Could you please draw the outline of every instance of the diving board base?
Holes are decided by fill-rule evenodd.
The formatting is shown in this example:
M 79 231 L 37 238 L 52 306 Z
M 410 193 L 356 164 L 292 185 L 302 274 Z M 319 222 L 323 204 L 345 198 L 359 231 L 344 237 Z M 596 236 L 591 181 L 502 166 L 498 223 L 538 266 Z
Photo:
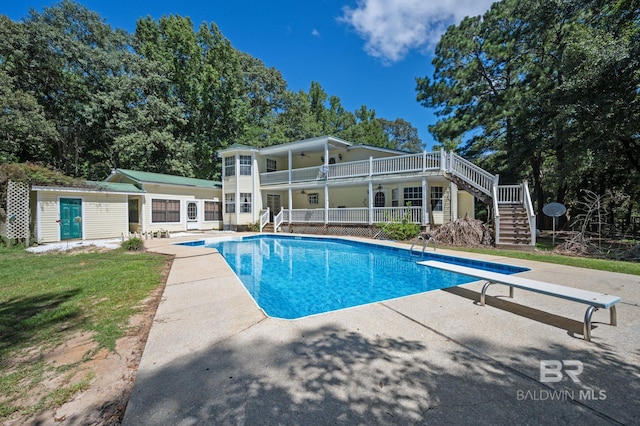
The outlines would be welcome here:
M 431 261 L 416 262 L 421 265 L 461 274 L 486 281 L 482 289 L 480 297 L 480 305 L 485 307 L 486 292 L 491 284 L 501 284 L 510 286 L 509 297 L 514 298 L 514 287 L 589 305 L 585 313 L 583 325 L 583 332 L 584 340 L 591 341 L 591 334 L 592 314 L 599 309 L 610 309 L 610 325 L 617 326 L 617 316 L 616 305 L 621 301 L 620 297 L 576 288 L 553 284 L 512 275 L 505 274 L 437 261 Z

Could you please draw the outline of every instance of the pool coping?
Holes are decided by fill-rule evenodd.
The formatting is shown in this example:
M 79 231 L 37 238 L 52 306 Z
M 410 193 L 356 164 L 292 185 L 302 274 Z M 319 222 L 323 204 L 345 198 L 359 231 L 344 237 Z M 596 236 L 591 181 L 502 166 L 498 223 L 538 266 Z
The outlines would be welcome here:
M 493 422 L 566 420 L 595 423 L 629 423 L 640 415 L 640 408 L 632 401 L 640 391 L 637 378 L 640 353 L 637 347 L 640 319 L 640 277 L 465 252 L 465 257 L 516 264 L 531 268 L 524 276 L 621 296 L 618 327 L 606 326 L 606 312 L 596 314 L 592 343 L 584 342 L 574 328 L 583 313 L 583 306 L 525 292 L 517 292 L 515 301 L 504 300 L 499 289 L 493 290 L 484 309 L 476 304 L 480 283 L 465 284 L 452 291 L 440 290 L 291 321 L 265 317 L 216 250 L 174 246 L 175 239 L 145 241 L 148 250 L 175 256 L 171 273 L 145 348 L 123 424 L 258 423 L 350 423 L 440 422 L 465 424 L 478 419 L 478 407 L 486 406 L 482 418 L 487 424 Z M 541 383 L 538 368 L 542 359 L 577 360 L 584 363 L 581 385 L 565 380 L 559 383 Z M 575 401 L 534 399 L 546 390 L 584 397 Z M 606 399 L 587 398 L 585 387 L 606 393 Z M 407 247 L 400 243 L 382 242 L 397 247 Z M 317 371 L 332 376 L 325 380 Z M 201 236 L 180 238 L 184 242 Z

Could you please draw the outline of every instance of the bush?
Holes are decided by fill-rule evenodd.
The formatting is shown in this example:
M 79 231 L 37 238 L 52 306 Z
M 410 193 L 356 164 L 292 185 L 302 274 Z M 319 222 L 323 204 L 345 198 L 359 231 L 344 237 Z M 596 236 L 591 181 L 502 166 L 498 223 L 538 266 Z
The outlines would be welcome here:
M 392 239 L 395 240 L 405 241 L 417 237 L 421 231 L 420 225 L 414 223 L 410 221 L 410 211 L 407 209 L 400 221 L 391 221 L 375 224 L 379 228 Z
M 134 237 L 129 239 L 122 242 L 121 247 L 123 250 L 132 251 L 139 251 L 143 249 L 144 247 L 144 241 L 140 238 Z

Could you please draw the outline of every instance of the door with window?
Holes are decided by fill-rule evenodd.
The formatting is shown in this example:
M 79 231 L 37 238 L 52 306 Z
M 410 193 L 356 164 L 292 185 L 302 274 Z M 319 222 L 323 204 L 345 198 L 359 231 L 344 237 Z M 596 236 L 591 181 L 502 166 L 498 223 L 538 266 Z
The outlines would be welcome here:
M 61 240 L 75 239 L 82 238 L 82 200 L 74 198 L 60 198 L 60 236 Z
M 267 194 L 267 207 L 269 207 L 270 213 L 270 222 L 272 222 L 275 215 L 277 215 L 280 211 L 282 207 L 281 200 L 281 196 L 278 194 Z
M 187 230 L 194 230 L 199 228 L 198 211 L 198 206 L 197 202 L 190 201 L 187 205 Z

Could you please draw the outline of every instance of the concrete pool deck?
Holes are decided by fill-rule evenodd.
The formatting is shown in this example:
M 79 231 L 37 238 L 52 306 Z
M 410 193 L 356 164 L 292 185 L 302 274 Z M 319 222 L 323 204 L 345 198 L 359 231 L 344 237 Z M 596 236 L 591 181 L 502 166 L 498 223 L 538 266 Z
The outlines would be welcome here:
M 491 286 L 485 308 L 478 305 L 481 286 L 479 282 L 296 320 L 281 320 L 264 316 L 220 254 L 213 249 L 173 245 L 177 242 L 216 237 L 206 233 L 199 237 L 146 240 L 147 250 L 176 256 L 142 357 L 123 425 L 266 424 L 559 424 L 633 424 L 640 418 L 640 277 L 536 262 L 443 250 L 437 252 L 529 267 L 521 276 L 620 296 L 617 328 L 608 324 L 609 312 L 602 309 L 593 315 L 592 343 L 582 340 L 582 322 L 587 305 L 516 289 L 514 299 L 507 298 L 507 286 Z M 562 374 L 563 381 L 541 383 L 540 364 L 544 360 L 565 361 L 564 369 L 545 375 L 547 381 Z M 577 383 L 570 377 L 582 364 Z

